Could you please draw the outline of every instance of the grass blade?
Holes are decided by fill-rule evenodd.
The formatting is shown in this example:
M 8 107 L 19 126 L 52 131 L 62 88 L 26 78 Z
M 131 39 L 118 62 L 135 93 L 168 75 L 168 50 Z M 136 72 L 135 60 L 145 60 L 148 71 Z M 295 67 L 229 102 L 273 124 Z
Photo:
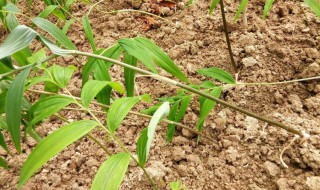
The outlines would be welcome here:
M 112 103 L 108 112 L 107 119 L 107 126 L 111 133 L 114 133 L 117 129 L 126 116 L 136 103 L 138 103 L 140 99 L 140 97 L 124 97 L 126 98 L 121 98 L 117 99 Z
M 39 17 L 36 17 L 32 19 L 32 22 L 40 28 L 47 32 L 63 46 L 68 49 L 75 50 L 76 50 L 76 48 L 69 38 L 56 26 L 54 24 L 47 20 Z
M 212 14 L 213 12 L 213 11 L 219 2 L 219 0 L 212 0 L 209 11 L 210 16 Z
M 211 77 L 218 80 L 222 82 L 225 82 L 229 84 L 235 84 L 235 79 L 227 72 L 221 69 L 216 67 L 211 67 L 213 68 L 209 68 L 197 70 L 197 74 L 198 73 L 205 76 Z
M 266 0 L 266 1 L 263 12 L 263 19 L 265 19 L 267 15 L 271 8 L 274 1 L 275 0 Z
M 76 141 L 88 133 L 98 125 L 95 121 L 85 120 L 81 120 L 64 126 L 53 132 L 39 143 L 32 151 L 23 165 L 21 170 L 19 182 L 18 187 L 20 188 L 27 182 L 30 177 L 48 161 L 54 156 L 64 149 L 69 145 Z
M 9 35 L 4 42 L 0 47 L 0 53 L 1 51 L 0 58 L 1 59 L 10 56 L 14 53 L 19 51 L 29 46 L 29 45 L 37 35 L 37 32 L 36 32 L 30 28 L 23 25 L 19 25 L 21 26 L 17 26 Z
M 304 0 L 304 1 L 307 5 L 317 16 L 318 17 L 320 18 L 320 3 L 316 0 Z
M 94 41 L 92 29 L 88 18 L 88 15 L 84 15 L 82 19 L 82 22 L 83 28 L 85 32 L 87 38 L 91 46 L 93 51 L 96 51 L 96 48 L 95 41 Z
M 0 129 L 0 145 L 4 150 L 8 151 L 8 148 L 6 144 L 5 140 L 1 131 Z M 0 127 L 1 129 L 1 125 Z
M 133 97 L 134 95 L 134 89 L 135 75 L 135 71 L 127 68 L 126 67 L 124 68 L 125 84 L 128 98 L 129 97 Z M 126 53 L 124 56 L 123 62 L 133 66 L 137 66 L 137 59 L 134 57 Z
M 144 167 L 146 163 L 154 136 L 156 127 L 161 120 L 162 119 L 168 116 L 168 115 L 170 111 L 170 106 L 169 102 L 164 102 L 158 109 L 154 114 L 147 128 L 146 128 L 142 131 L 137 143 L 137 152 L 139 160 L 139 163 L 141 167 Z
M 119 153 L 115 155 L 113 155 L 106 160 L 101 166 L 98 171 L 95 177 L 92 185 L 91 190 L 118 190 L 122 182 L 130 162 L 130 154 L 128 153 Z
M 234 20 L 238 20 L 238 19 L 240 15 L 243 11 L 247 5 L 248 4 L 248 0 L 242 0 L 236 13 Z
M 74 102 L 75 101 L 71 98 L 65 97 L 63 96 L 58 95 L 54 96 L 51 96 L 45 97 L 41 99 L 33 105 L 31 107 L 29 110 L 28 116 L 30 121 L 29 126 L 30 126 L 34 125 L 48 117 L 56 113 L 63 108 Z
M 121 84 L 117 82 L 101 81 L 93 80 L 89 80 L 83 87 L 81 93 L 81 97 L 82 105 L 87 108 L 88 108 L 90 103 L 103 88 L 108 85 L 112 87 L 114 89 L 121 93 L 124 93 L 124 89 L 122 88 Z
M 8 124 L 8 130 L 11 136 L 15 146 L 17 150 L 21 153 L 20 138 L 20 133 L 21 115 L 22 103 L 24 87 L 26 79 L 31 69 L 32 68 L 30 68 L 21 72 L 13 81 L 11 85 L 8 90 L 5 102 L 5 107 L 7 126 Z

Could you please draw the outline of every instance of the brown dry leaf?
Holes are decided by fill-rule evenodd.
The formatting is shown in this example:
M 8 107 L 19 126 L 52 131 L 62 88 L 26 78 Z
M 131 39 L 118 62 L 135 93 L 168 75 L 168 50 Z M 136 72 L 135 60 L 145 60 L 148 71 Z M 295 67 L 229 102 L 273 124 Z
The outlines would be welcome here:
M 142 19 L 145 24 L 144 30 L 145 29 L 146 30 L 148 30 L 152 29 L 156 22 L 156 20 L 154 18 L 150 17 L 144 17 L 140 18 Z
M 163 7 L 167 7 L 171 9 L 174 9 L 176 5 L 176 3 L 171 1 L 162 1 L 158 4 Z

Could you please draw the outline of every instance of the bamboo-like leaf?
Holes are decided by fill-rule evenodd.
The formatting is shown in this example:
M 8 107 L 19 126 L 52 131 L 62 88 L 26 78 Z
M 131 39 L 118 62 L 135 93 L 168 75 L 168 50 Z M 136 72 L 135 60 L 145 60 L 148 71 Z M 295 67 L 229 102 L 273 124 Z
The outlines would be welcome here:
M 158 72 L 156 69 L 152 59 L 148 52 L 149 51 L 145 51 L 145 48 L 137 45 L 140 45 L 133 39 L 129 39 L 123 38 L 118 41 L 119 45 L 125 50 L 125 52 L 135 57 L 140 61 L 148 68 L 153 72 L 155 73 L 159 73 Z
M 275 0 L 266 0 L 266 1 L 263 12 L 263 19 L 265 19 L 267 15 L 271 8 L 274 1 Z
M 39 13 L 38 17 L 42 18 L 46 18 L 47 17 L 56 9 L 57 9 L 58 6 L 56 5 L 51 5 L 47 6 L 41 13 Z
M 106 160 L 101 166 L 98 171 L 95 177 L 92 185 L 91 190 L 118 190 L 122 182 L 130 162 L 130 154 L 128 153 L 119 153 L 115 155 L 113 155 Z
M 8 166 L 4 159 L 0 157 L 0 167 L 3 167 L 4 169 L 8 169 Z
M 316 16 L 320 18 L 320 5 L 319 1 L 315 0 L 304 0 L 304 1 L 307 5 L 316 15 Z
M 210 7 L 209 13 L 210 15 L 214 12 L 213 11 L 219 2 L 219 0 L 212 0 Z
M 139 160 L 139 163 L 141 167 L 144 167 L 146 163 L 154 136 L 156 127 L 161 120 L 166 117 L 167 117 L 170 111 L 170 106 L 169 102 L 164 102 L 158 109 L 154 114 L 147 128 L 146 128 L 142 131 L 137 143 L 137 152 Z
M 36 17 L 32 19 L 32 22 L 40 28 L 47 32 L 63 46 L 68 49 L 75 50 L 76 50 L 76 48 L 69 38 L 56 26 L 54 24 L 47 20 L 39 17 Z
M 46 58 L 46 53 L 44 49 L 40 49 L 39 51 L 35 52 L 32 56 L 27 58 L 28 63 L 31 64 L 42 61 L 43 60 Z M 44 62 L 43 64 L 45 64 Z
M 178 101 L 174 103 L 171 107 L 170 112 L 168 116 L 168 120 L 174 121 L 176 116 L 180 101 Z M 168 124 L 168 130 L 166 134 L 167 138 L 167 142 L 170 143 L 174 135 L 175 129 L 175 125 L 173 124 Z
M 11 85 L 8 90 L 6 98 L 5 105 L 6 119 L 8 127 L 8 131 L 9 131 L 15 146 L 17 150 L 21 153 L 20 138 L 21 113 L 22 105 L 23 93 L 25 81 L 31 69 L 32 68 L 30 68 L 21 72 L 13 81 Z
M 21 170 L 19 182 L 18 187 L 20 188 L 27 182 L 30 177 L 48 161 L 54 156 L 56 155 L 64 149 L 69 145 L 76 141 L 88 133 L 98 125 L 97 122 L 88 120 L 81 120 L 64 126 L 53 132 L 48 136 L 41 141 L 32 151 L 23 165 Z
M 57 65 L 53 65 L 53 66 L 47 69 L 50 71 L 53 78 L 57 85 L 61 88 L 62 88 L 66 87 L 70 80 L 73 74 L 77 67 L 70 65 L 67 67 L 62 67 Z
M 205 120 L 209 114 L 210 112 L 216 104 L 216 102 L 203 97 L 200 97 L 200 117 L 198 121 L 197 128 L 199 132 L 201 132 L 203 127 L 203 124 Z M 222 87 L 215 87 L 210 93 L 210 95 L 215 97 L 218 98 L 219 98 L 220 95 L 222 90 Z
M 17 63 L 20 65 L 18 66 L 23 66 L 29 64 L 27 60 L 28 57 L 32 56 L 32 53 L 29 47 L 27 47 L 13 54 L 12 55 L 12 56 Z
M 62 29 L 62 32 L 65 34 L 67 34 L 67 32 L 70 27 L 75 21 L 76 20 L 71 19 L 69 20 L 67 20 L 64 25 Z
M 68 12 L 71 5 L 75 0 L 67 0 L 65 3 L 65 8 Z
M 180 122 L 183 118 L 191 101 L 192 97 L 193 96 L 186 96 L 181 99 L 179 110 L 176 114 L 173 120 L 172 121 L 176 122 Z M 171 124 L 169 124 L 168 127 L 167 137 L 167 141 L 169 144 L 172 140 L 175 130 L 175 125 Z M 168 119 L 171 120 L 169 117 L 168 115 Z M 171 113 L 172 110 L 169 112 Z M 175 108 L 171 108 L 173 109 Z
M 89 80 L 83 87 L 81 93 L 81 97 L 82 105 L 87 108 L 88 108 L 90 103 L 103 88 L 108 85 L 110 86 L 117 91 L 121 93 L 124 93 L 124 89 L 122 88 L 121 84 L 117 82 L 101 81 L 93 80 Z
M 135 71 L 125 67 L 124 69 L 125 83 L 127 94 L 128 97 L 130 97 L 134 96 L 134 91 L 135 75 Z M 123 62 L 127 63 L 128 64 L 133 66 L 137 66 L 137 59 L 134 57 L 126 53 L 124 57 Z
M 135 38 L 135 40 L 139 42 L 145 49 L 145 51 L 149 51 L 149 55 L 151 55 L 152 60 L 160 67 L 169 73 L 181 80 L 185 82 L 189 82 L 188 78 L 185 76 L 175 64 L 169 56 L 160 48 L 148 39 L 140 37 Z
M 0 129 L 0 145 L 4 150 L 8 151 L 8 148 L 6 144 L 5 140 L 1 131 Z M 1 125 L 0 127 L 1 129 Z
M 65 56 L 69 55 L 72 51 L 73 50 L 69 50 L 63 49 L 59 47 L 49 40 L 48 39 L 41 35 L 39 35 L 39 39 L 49 48 L 52 53 L 58 55 Z
M 215 87 L 215 84 L 211 81 L 206 80 L 208 81 L 203 81 L 200 85 L 201 88 L 211 89 Z
M 107 115 L 107 126 L 111 133 L 114 133 L 117 129 L 126 116 L 135 104 L 139 102 L 140 98 L 141 97 L 127 97 L 123 98 L 120 98 L 115 100 L 111 105 Z
M 54 95 L 56 96 L 50 96 L 42 98 L 31 107 L 28 113 L 30 122 L 29 125 L 30 126 L 34 125 L 48 117 L 56 113 L 63 108 L 74 102 L 75 101 L 71 98 L 59 95 Z
M 243 11 L 247 5 L 249 0 L 242 0 L 236 13 L 234 21 L 235 20 L 237 20 L 238 19 L 240 15 Z
M 6 18 L 7 25 L 10 31 L 14 30 L 19 24 L 19 22 L 14 14 L 15 13 L 9 13 Z
M 83 28 L 85 32 L 87 38 L 91 46 L 93 51 L 96 51 L 96 47 L 94 39 L 92 30 L 88 17 L 87 13 L 86 15 L 83 16 L 82 21 Z
M 235 84 L 235 79 L 227 72 L 219 68 L 213 67 L 212 68 L 208 68 L 199 70 L 197 70 L 198 73 L 202 75 L 211 77 L 218 80 L 222 82 L 225 82 L 229 84 Z
M 30 28 L 23 25 L 19 25 L 21 26 L 17 26 L 9 35 L 4 42 L 0 47 L 0 53 L 1 51 L 0 58 L 1 59 L 10 56 L 14 53 L 27 47 L 33 40 L 37 35 L 37 32 L 36 32 Z

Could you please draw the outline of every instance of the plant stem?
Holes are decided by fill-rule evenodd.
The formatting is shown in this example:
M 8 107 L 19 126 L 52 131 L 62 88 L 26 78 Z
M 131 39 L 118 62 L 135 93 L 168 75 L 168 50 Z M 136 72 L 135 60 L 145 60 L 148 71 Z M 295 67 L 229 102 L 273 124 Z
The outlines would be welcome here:
M 319 80 L 320 78 L 320 76 L 317 76 L 313 77 L 299 79 L 296 79 L 287 81 L 273 82 L 267 83 L 269 82 L 248 83 L 244 83 L 240 82 L 235 84 L 228 84 L 225 86 L 231 86 L 244 85 L 248 86 L 263 85 L 278 85 L 292 83 L 296 82 L 300 82 L 314 80 Z
M 252 112 L 241 108 L 237 106 L 224 101 L 218 98 L 216 98 L 210 95 L 199 90 L 197 90 L 191 87 L 178 82 L 166 77 L 161 76 L 151 72 L 127 64 L 107 57 L 90 53 L 78 51 L 72 51 L 72 54 L 81 55 L 89 57 L 93 57 L 95 58 L 104 60 L 113 63 L 117 65 L 131 69 L 143 74 L 148 75 L 160 81 L 168 83 L 182 88 L 189 91 L 217 102 L 224 106 L 228 107 L 245 114 L 260 120 L 281 128 L 298 135 L 302 137 L 304 136 L 302 132 L 300 131 L 285 125 L 279 122 Z
M 230 42 L 228 30 L 226 18 L 224 10 L 224 5 L 223 0 L 218 1 L 220 2 L 221 13 L 223 22 L 223 26 L 226 38 L 226 40 L 228 48 L 230 59 L 232 66 L 236 74 L 237 73 L 238 73 L 237 65 L 234 60 L 233 54 L 231 46 L 231 42 Z
M 96 116 L 92 112 L 90 109 L 88 109 L 78 102 L 67 89 L 65 89 L 69 95 L 70 96 L 73 98 L 75 104 L 79 106 L 79 107 L 83 109 L 90 114 L 93 118 L 98 124 L 101 128 L 105 130 L 108 134 L 109 135 L 116 141 L 123 151 L 124 151 L 130 154 L 131 159 L 135 161 L 140 168 L 142 168 L 142 169 L 144 173 L 155 190 L 157 190 L 157 186 L 156 185 L 152 179 L 144 168 L 140 166 L 139 161 L 134 157 L 133 156 L 126 146 L 123 143 L 120 139 L 119 139 L 106 128 Z

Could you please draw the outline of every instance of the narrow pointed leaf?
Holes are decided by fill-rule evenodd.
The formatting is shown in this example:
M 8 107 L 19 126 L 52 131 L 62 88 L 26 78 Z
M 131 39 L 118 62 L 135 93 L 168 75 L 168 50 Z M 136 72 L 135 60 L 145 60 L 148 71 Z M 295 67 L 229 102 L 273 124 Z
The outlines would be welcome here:
M 140 136 L 138 140 L 137 147 L 137 152 L 139 160 L 139 163 L 141 167 L 144 167 L 149 154 L 149 153 L 154 136 L 156 128 L 156 127 L 161 120 L 166 117 L 167 117 L 170 111 L 170 106 L 169 102 L 164 102 L 158 109 L 154 114 L 150 121 L 150 122 L 147 128 L 142 131 Z
M 304 1 L 307 5 L 316 15 L 316 16 L 320 18 L 320 5 L 319 1 L 315 0 L 304 0 Z
M 13 54 L 12 55 L 12 56 L 16 62 L 17 62 L 19 66 L 23 66 L 29 64 L 27 60 L 28 57 L 32 56 L 32 53 L 29 47 L 27 47 Z
M 210 7 L 209 13 L 210 15 L 214 12 L 213 11 L 219 2 L 219 0 L 212 0 Z
M 6 115 L 6 119 L 8 127 L 8 130 L 11 136 L 15 146 L 19 152 L 21 152 L 20 139 L 20 134 L 21 114 L 23 94 L 23 93 L 25 81 L 29 73 L 31 68 L 30 68 L 21 72 L 13 81 L 11 85 L 8 90 L 6 98 L 5 107 Z
M 114 133 L 117 129 L 126 116 L 135 104 L 139 102 L 140 98 L 141 97 L 126 97 L 124 98 L 120 98 L 115 100 L 111 105 L 108 112 L 107 117 L 107 126 L 111 133 Z
M 88 18 L 88 15 L 87 14 L 83 16 L 82 21 L 83 28 L 85 32 L 87 38 L 91 46 L 93 51 L 96 51 L 96 48 L 95 41 L 94 41 L 92 29 Z
M 235 16 L 235 20 L 237 20 L 238 19 L 240 15 L 243 11 L 247 5 L 249 0 L 242 0 L 237 11 Z
M 36 17 L 32 19 L 32 22 L 40 28 L 47 32 L 63 46 L 68 49 L 75 50 L 76 50 L 76 48 L 69 38 L 56 26 L 54 24 L 47 20 L 39 17 Z
M 275 0 L 266 0 L 266 1 L 263 12 L 263 19 L 265 19 L 267 15 L 271 8 L 274 1 Z
M 112 87 L 114 89 L 121 93 L 125 92 L 120 83 L 114 82 L 105 81 L 89 80 L 84 86 L 81 92 L 81 100 L 84 107 L 88 108 L 90 103 L 103 88 L 108 85 Z
M 61 89 L 62 88 L 66 87 L 70 80 L 73 74 L 77 67 L 70 65 L 67 67 L 63 67 L 56 65 L 54 65 L 47 70 L 50 70 L 51 74 L 52 75 L 54 80 L 58 85 Z
M 125 84 L 128 98 L 134 96 L 134 89 L 135 71 L 125 67 L 124 70 L 125 80 Z M 128 64 L 133 66 L 137 66 L 137 59 L 134 57 L 126 53 L 124 57 L 123 63 L 124 62 Z
M 8 166 L 6 162 L 3 158 L 0 157 L 0 167 L 3 167 L 4 169 L 8 169 Z
M 101 166 L 98 171 L 95 177 L 92 185 L 91 190 L 118 190 L 122 182 L 130 162 L 130 154 L 128 153 L 119 153 L 115 155 L 113 155 L 106 160 Z
M 66 56 L 72 53 L 72 50 L 69 50 L 63 49 L 59 47 L 48 39 L 41 35 L 39 35 L 39 38 L 42 42 L 43 43 L 49 48 L 52 53 L 57 55 Z
M 235 84 L 235 79 L 227 72 L 219 68 L 213 67 L 212 68 L 208 68 L 199 70 L 197 70 L 198 73 L 202 75 L 211 77 L 218 80 L 222 82 L 225 82 L 229 84 Z
M 172 106 L 170 110 L 170 112 L 168 116 L 168 120 L 174 121 L 176 116 L 177 111 L 179 106 L 180 101 L 176 101 L 178 102 L 175 102 Z M 175 125 L 173 124 L 168 124 L 168 130 L 166 134 L 167 138 L 167 142 L 171 142 L 172 139 L 174 135 L 175 129 Z
M 67 34 L 67 32 L 70 27 L 75 21 L 76 20 L 71 19 L 69 20 L 67 20 L 64 25 L 62 29 L 62 32 L 65 34 Z
M 56 5 L 50 5 L 46 7 L 38 16 L 38 17 L 42 18 L 46 18 L 47 17 L 56 9 L 57 9 L 58 6 Z
M 82 137 L 88 133 L 98 125 L 97 122 L 88 120 L 81 120 L 83 121 L 78 121 L 64 126 L 53 132 L 48 136 L 41 141 L 32 151 L 23 165 L 21 170 L 19 182 L 18 187 L 20 188 L 27 182 L 30 177 L 34 174 L 48 161 L 64 149 L 69 145 L 78 140 Z
M 142 44 L 145 48 L 145 51 L 149 51 L 149 55 L 151 55 L 152 60 L 160 67 L 169 73 L 181 80 L 185 82 L 189 82 L 188 78 L 185 76 L 175 64 L 169 56 L 160 48 L 148 39 L 140 37 L 135 38 L 135 40 Z
M 74 102 L 74 99 L 59 95 L 54 95 L 56 96 L 49 96 L 41 99 L 33 105 L 30 109 L 28 114 L 29 116 L 30 121 L 29 125 L 31 126 L 36 124 L 41 121 L 56 113 L 63 108 Z
M 2 59 L 13 54 L 14 53 L 25 48 L 29 46 L 29 45 L 37 35 L 37 32 L 36 32 L 30 28 L 23 25 L 19 25 L 21 26 L 17 26 L 9 35 L 4 42 L 0 47 L 0 53 L 1 51 L 0 58 L 1 59 Z
M 8 151 L 8 149 L 3 135 L 0 129 L 0 145 L 4 150 Z

